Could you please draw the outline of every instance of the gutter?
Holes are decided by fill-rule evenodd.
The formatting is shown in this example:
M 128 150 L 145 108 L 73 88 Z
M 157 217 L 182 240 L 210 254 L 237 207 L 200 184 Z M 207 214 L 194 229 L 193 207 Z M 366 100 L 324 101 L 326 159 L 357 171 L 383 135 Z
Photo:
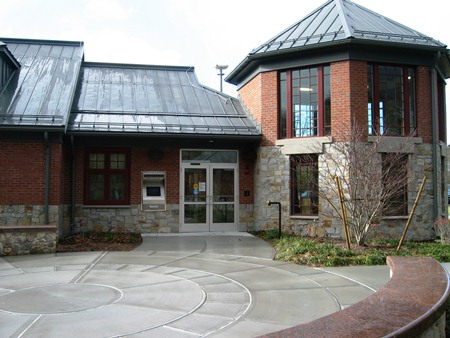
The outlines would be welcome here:
M 431 84 L 432 122 L 432 151 L 433 173 L 433 221 L 437 219 L 439 214 L 438 197 L 438 175 L 437 170 L 438 166 L 437 151 L 437 140 L 438 136 L 437 134 L 438 130 L 437 125 L 437 112 L 436 95 L 437 91 L 436 80 L 436 65 L 433 65 L 433 68 L 431 68 Z
M 75 227 L 75 215 L 76 193 L 76 168 L 77 164 L 76 159 L 76 149 L 73 135 L 71 135 L 70 138 L 72 153 L 72 168 L 71 189 L 71 215 L 70 213 L 71 221 L 70 220 L 71 227 L 71 231 L 72 233 Z
M 50 149 L 50 145 L 49 140 L 48 131 L 44 131 L 45 151 L 45 182 L 44 203 L 44 224 L 48 225 L 49 223 L 49 198 L 50 192 L 49 194 L 50 188 L 50 154 L 51 156 Z

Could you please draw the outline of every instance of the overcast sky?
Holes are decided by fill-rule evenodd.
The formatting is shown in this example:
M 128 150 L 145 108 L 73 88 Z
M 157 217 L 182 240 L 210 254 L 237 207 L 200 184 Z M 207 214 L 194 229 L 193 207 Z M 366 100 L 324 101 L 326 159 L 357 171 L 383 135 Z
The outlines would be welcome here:
M 0 37 L 85 41 L 85 61 L 150 64 L 159 65 L 194 66 L 200 83 L 219 90 L 219 77 L 215 68 L 216 63 L 230 65 L 225 74 L 238 65 L 253 48 L 257 47 L 326 2 L 326 0 L 282 0 L 276 1 L 258 0 L 70 0 L 0 0 Z M 357 3 L 444 43 L 450 45 L 450 30 L 448 26 L 448 0 L 426 0 L 415 6 L 411 0 L 353 0 Z M 236 96 L 235 86 L 224 84 L 224 92 Z M 447 97 L 449 102 L 450 92 L 447 88 Z M 450 103 L 446 104 L 450 112 Z

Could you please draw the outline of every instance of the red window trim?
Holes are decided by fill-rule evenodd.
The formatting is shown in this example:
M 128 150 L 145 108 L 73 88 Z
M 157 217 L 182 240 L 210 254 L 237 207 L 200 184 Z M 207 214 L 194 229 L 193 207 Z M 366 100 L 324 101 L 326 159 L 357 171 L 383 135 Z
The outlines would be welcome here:
M 286 73 L 286 138 L 297 138 L 318 137 L 325 136 L 325 102 L 324 93 L 325 95 L 324 86 L 324 67 L 330 66 L 328 64 L 314 66 L 304 67 L 280 71 Z M 298 136 L 293 135 L 293 123 L 292 100 L 292 72 L 295 71 L 305 69 L 311 69 L 313 68 L 317 68 L 318 74 L 317 73 L 318 81 L 318 96 L 317 100 L 318 104 L 318 118 L 317 135 L 305 136 Z M 279 138 L 281 138 L 282 132 L 282 128 L 280 124 L 278 131 Z M 280 121 L 280 116 L 278 116 L 278 121 Z M 280 106 L 279 111 L 280 113 Z
M 379 93 L 379 66 L 389 66 L 402 68 L 403 72 L 403 96 L 404 114 L 403 119 L 404 121 L 403 132 L 400 136 L 407 136 L 411 135 L 411 127 L 410 123 L 411 119 L 410 94 L 408 83 L 409 70 L 412 69 L 415 71 L 414 66 L 393 64 L 373 63 L 368 63 L 372 68 L 372 73 L 373 102 L 372 112 L 373 116 L 372 123 L 373 128 L 372 133 L 375 134 L 380 134 L 380 119 L 379 104 L 380 100 Z M 417 126 L 414 127 L 417 129 Z
M 83 203 L 86 205 L 129 205 L 130 203 L 130 162 L 131 153 L 129 148 L 85 148 L 84 175 L 84 186 Z M 89 200 L 89 186 L 88 188 L 89 181 L 88 176 L 93 173 L 104 174 L 105 176 L 105 185 L 104 187 L 105 199 L 101 200 Z M 120 200 L 114 200 L 110 198 L 108 193 L 109 191 L 110 181 L 109 177 L 114 174 L 125 174 L 125 198 Z M 105 169 L 89 169 L 89 155 L 93 153 L 105 154 Z M 109 169 L 110 162 L 109 161 L 111 154 L 125 154 L 126 168 L 124 169 Z
M 301 209 L 300 205 L 300 201 L 298 199 L 298 190 L 300 187 L 296 185 L 296 178 L 291 176 L 297 174 L 297 169 L 300 167 L 307 167 L 317 172 L 318 172 L 318 154 L 307 155 L 303 155 L 300 154 L 296 155 L 291 155 L 290 160 L 290 168 L 291 172 L 290 185 L 290 216 L 318 216 L 319 212 L 319 198 L 318 181 L 316 182 L 314 188 L 313 186 L 315 196 L 311 197 L 311 210 L 316 212 L 310 213 L 295 212 L 295 208 Z M 307 186 L 308 190 L 312 186 Z M 298 201 L 299 204 L 294 203 Z M 297 199 L 295 195 L 295 194 L 297 194 Z

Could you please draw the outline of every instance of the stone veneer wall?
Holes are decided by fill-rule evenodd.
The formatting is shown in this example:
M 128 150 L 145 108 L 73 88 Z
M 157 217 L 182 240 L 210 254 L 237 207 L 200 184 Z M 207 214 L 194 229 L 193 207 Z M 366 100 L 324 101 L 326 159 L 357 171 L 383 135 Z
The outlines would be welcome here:
M 140 205 L 132 205 L 131 207 L 119 208 L 104 208 L 82 207 L 77 207 L 76 226 L 75 231 L 127 231 L 143 233 L 179 233 L 179 204 L 167 205 L 167 211 L 159 211 L 145 212 L 141 211 Z M 239 210 L 239 220 L 238 231 L 246 231 L 253 224 L 253 205 L 247 205 L 241 204 Z
M 56 249 L 56 243 L 58 234 L 56 225 L 51 226 L 37 226 L 30 225 L 26 226 L 0 226 L 0 256 L 31 254 L 43 254 L 54 253 Z
M 126 231 L 142 233 L 168 233 L 179 232 L 179 206 L 168 204 L 165 211 L 141 211 L 141 207 L 139 204 L 121 208 L 111 207 L 82 207 L 78 206 L 76 211 L 75 226 L 75 231 L 94 231 L 98 232 L 119 231 Z
M 70 229 L 70 223 L 69 206 L 49 206 L 49 220 L 51 224 L 58 224 L 59 233 L 61 236 L 70 234 L 71 230 L 80 231 L 127 231 L 143 233 L 179 233 L 179 204 L 167 205 L 167 211 L 147 212 L 142 212 L 140 205 L 131 205 L 130 207 L 118 208 L 103 208 L 85 207 L 77 206 L 76 210 L 75 225 L 75 229 Z M 44 206 L 38 205 L 33 206 L 23 205 L 0 205 L 0 226 L 33 225 L 43 225 L 45 217 L 44 212 Z M 239 208 L 239 222 L 237 230 L 244 231 L 253 227 L 253 204 L 241 204 Z
M 268 206 L 267 201 L 281 202 L 282 214 L 282 224 L 283 230 L 303 235 L 307 234 L 308 226 L 323 226 L 329 236 L 341 237 L 342 225 L 338 220 L 328 220 L 321 216 L 290 216 L 290 177 L 289 156 L 282 154 L 282 147 L 270 146 L 258 149 L 258 158 L 255 170 L 255 191 L 254 224 L 249 226 L 249 230 L 274 229 L 278 228 L 278 209 L 276 205 Z M 432 227 L 434 223 L 433 214 L 433 186 L 432 179 L 433 175 L 432 152 L 431 146 L 427 144 L 420 144 L 415 146 L 414 153 L 410 155 L 409 169 L 415 178 L 410 182 L 408 189 L 409 211 L 411 209 L 424 175 L 428 178 L 424 191 L 415 211 L 415 216 L 408 231 L 406 238 L 410 240 L 425 240 L 434 238 Z M 389 237 L 397 239 L 402 235 L 408 216 L 400 217 L 386 217 L 373 234 L 379 237 Z M 321 201 L 320 210 L 324 210 L 327 206 Z M 319 171 L 321 161 L 323 161 L 323 155 L 319 155 Z M 331 145 L 324 145 L 325 151 L 329 151 Z M 440 176 L 440 166 L 438 168 Z
M 45 218 L 45 209 L 44 205 L 0 205 L 0 226 L 5 225 L 40 225 L 44 224 Z M 60 206 L 50 205 L 49 208 L 49 223 L 54 224 L 59 224 L 62 216 L 61 208 Z

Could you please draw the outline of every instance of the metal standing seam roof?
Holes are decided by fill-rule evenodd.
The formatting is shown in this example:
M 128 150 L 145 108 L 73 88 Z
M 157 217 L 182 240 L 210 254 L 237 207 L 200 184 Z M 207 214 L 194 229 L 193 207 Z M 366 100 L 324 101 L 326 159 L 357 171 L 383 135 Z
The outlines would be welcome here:
M 191 134 L 251 136 L 259 136 L 260 132 L 246 114 L 241 104 L 237 99 L 201 85 L 196 78 L 193 67 L 178 67 L 160 66 L 84 63 L 82 68 L 68 128 L 69 132 L 143 133 L 164 134 Z
M 446 45 L 442 43 L 386 17 L 372 11 L 349 0 L 330 0 L 300 20 L 258 47 L 252 50 L 244 60 L 226 77 L 226 81 L 234 84 L 234 77 L 251 62 L 251 60 L 276 54 L 278 55 L 291 53 L 309 48 L 313 48 L 336 44 L 348 41 L 355 41 L 388 45 L 396 44 L 398 46 L 402 45 L 416 48 L 445 49 Z
M 0 38 L 21 66 L 16 72 L 14 81 L 10 81 L 0 96 L 0 127 L 57 128 L 66 128 L 80 67 L 83 59 L 83 42 L 78 42 Z

